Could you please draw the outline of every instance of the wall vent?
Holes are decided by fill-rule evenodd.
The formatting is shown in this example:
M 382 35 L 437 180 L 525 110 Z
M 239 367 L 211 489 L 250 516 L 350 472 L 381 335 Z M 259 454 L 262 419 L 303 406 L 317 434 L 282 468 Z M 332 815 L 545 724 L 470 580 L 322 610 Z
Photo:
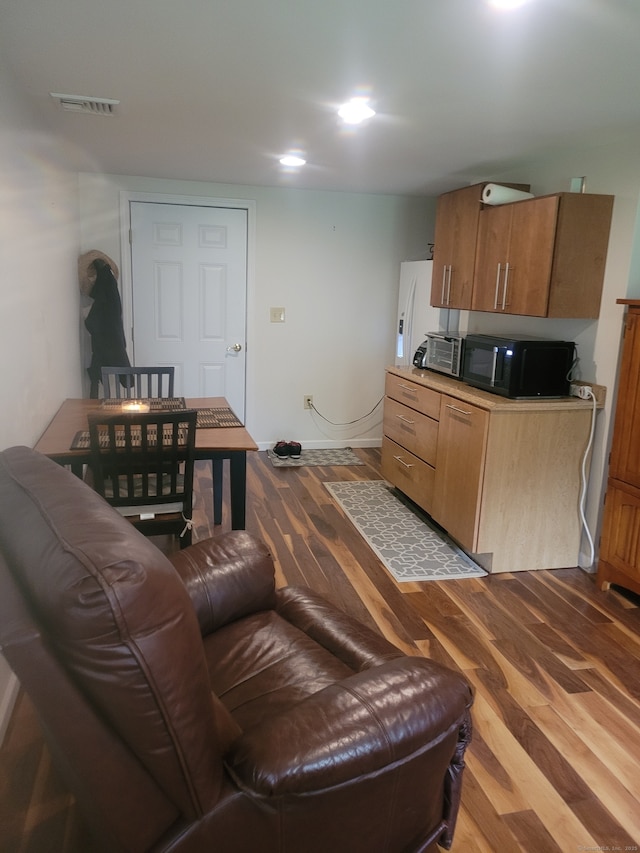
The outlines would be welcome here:
M 50 93 L 51 96 L 58 101 L 63 110 L 78 113 L 87 113 L 97 115 L 110 116 L 114 114 L 115 107 L 121 102 L 118 100 L 72 95 L 57 93 Z

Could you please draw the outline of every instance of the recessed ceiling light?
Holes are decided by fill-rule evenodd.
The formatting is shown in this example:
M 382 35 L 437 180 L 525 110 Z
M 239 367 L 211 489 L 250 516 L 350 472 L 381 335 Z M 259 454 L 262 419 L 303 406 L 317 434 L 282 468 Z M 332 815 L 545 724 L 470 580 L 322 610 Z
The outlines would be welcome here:
M 369 104 L 369 99 L 365 97 L 354 97 L 349 101 L 341 105 L 338 111 L 338 114 L 346 124 L 358 124 L 376 114 Z
M 289 168 L 296 168 L 304 166 L 306 163 L 305 159 L 297 155 L 292 154 L 288 154 L 280 158 L 279 162 L 282 165 Z
M 498 9 L 506 10 L 510 10 L 519 7 L 530 1 L 528 0 L 488 0 L 489 4 L 490 5 Z

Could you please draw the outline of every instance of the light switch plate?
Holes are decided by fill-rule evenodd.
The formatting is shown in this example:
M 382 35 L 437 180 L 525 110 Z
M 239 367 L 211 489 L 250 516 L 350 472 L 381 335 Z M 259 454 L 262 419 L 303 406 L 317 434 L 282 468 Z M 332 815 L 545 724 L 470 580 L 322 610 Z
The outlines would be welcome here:
M 284 307 L 270 307 L 270 321 L 273 323 L 285 323 L 285 311 Z

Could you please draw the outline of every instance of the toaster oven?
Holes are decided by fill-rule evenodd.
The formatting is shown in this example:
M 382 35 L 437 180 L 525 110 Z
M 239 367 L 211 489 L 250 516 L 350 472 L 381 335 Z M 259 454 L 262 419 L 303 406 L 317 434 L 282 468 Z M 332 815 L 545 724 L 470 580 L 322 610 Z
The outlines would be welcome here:
M 462 372 L 464 349 L 464 337 L 460 335 L 437 332 L 430 332 L 423 343 L 418 348 L 414 356 L 413 363 L 415 367 L 427 369 L 443 373 L 453 377 L 460 377 Z

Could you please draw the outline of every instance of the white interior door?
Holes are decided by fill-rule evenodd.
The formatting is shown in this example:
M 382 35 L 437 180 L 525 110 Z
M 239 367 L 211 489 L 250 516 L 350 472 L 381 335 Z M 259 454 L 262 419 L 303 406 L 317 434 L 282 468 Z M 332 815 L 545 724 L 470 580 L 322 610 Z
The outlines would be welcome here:
M 133 308 L 133 352 L 135 365 L 175 365 L 175 396 L 196 397 L 223 396 L 244 423 L 247 274 L 247 209 L 132 201 L 130 207 Z

